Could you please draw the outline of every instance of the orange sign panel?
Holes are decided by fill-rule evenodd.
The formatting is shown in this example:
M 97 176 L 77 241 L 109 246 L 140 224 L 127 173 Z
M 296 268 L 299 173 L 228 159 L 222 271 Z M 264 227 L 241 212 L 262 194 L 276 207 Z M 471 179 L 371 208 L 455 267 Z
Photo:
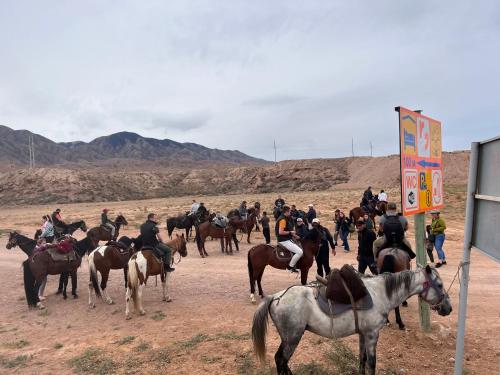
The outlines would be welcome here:
M 443 175 L 441 131 L 441 122 L 402 107 L 399 107 L 400 141 L 402 211 L 406 216 L 444 207 L 443 192 Z

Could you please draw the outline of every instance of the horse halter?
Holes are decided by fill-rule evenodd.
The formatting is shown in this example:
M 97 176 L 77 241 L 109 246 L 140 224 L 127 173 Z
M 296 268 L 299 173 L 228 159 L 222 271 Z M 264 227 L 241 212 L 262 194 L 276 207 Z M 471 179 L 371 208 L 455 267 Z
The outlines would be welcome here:
M 439 288 L 434 279 L 432 279 L 425 269 L 421 269 L 426 279 L 423 284 L 424 289 L 419 295 L 424 301 L 430 305 L 432 309 L 438 308 L 444 301 L 448 293 L 442 291 L 442 288 Z M 428 294 L 432 288 L 439 296 L 439 301 L 434 304 L 430 302 L 427 298 Z

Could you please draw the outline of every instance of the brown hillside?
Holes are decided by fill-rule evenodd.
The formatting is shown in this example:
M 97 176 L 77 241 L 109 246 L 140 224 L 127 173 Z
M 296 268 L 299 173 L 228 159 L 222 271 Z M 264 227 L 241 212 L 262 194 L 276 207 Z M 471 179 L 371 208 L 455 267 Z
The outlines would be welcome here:
M 22 169 L 0 173 L 0 205 L 109 201 L 117 201 L 188 195 L 208 195 L 246 193 L 261 193 L 277 191 L 316 191 L 334 188 L 363 188 L 369 185 L 376 187 L 396 187 L 399 183 L 399 156 L 393 155 L 384 157 L 365 157 L 326 159 L 293 160 L 260 166 L 241 166 L 237 167 L 219 164 L 214 167 L 195 167 L 180 169 L 163 168 L 158 171 L 153 171 L 153 167 L 118 168 L 104 167 L 68 167 L 38 168 L 34 170 Z M 467 182 L 468 160 L 468 151 L 444 153 L 445 181 L 446 185 L 463 185 Z

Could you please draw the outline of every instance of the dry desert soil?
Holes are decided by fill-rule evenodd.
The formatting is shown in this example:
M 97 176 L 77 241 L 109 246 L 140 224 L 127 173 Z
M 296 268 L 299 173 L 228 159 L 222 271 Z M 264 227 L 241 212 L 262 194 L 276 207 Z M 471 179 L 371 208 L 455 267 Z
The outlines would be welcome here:
M 32 236 L 42 214 L 51 213 L 52 206 L 27 206 L 0 209 L 0 286 L 0 373 L 27 374 L 250 374 L 272 374 L 274 366 L 273 356 L 279 344 L 278 336 L 271 324 L 268 337 L 267 366 L 258 365 L 253 355 L 250 334 L 251 321 L 257 305 L 250 304 L 246 254 L 252 245 L 242 243 L 239 252 L 232 256 L 222 255 L 217 241 L 208 241 L 209 258 L 201 259 L 193 242 L 188 245 L 189 254 L 177 267 L 171 278 L 171 303 L 161 302 L 161 289 L 151 278 L 144 292 L 145 317 L 134 315 L 132 320 L 125 321 L 123 277 L 121 271 L 112 271 L 107 290 L 116 303 L 108 306 L 99 300 L 95 309 L 88 309 L 88 268 L 85 259 L 79 273 L 79 299 L 64 300 L 54 293 L 57 288 L 57 277 L 51 275 L 47 287 L 46 311 L 28 310 L 24 296 L 21 265 L 26 256 L 19 249 L 5 250 L 8 231 L 15 229 Z M 455 282 L 449 291 L 454 310 L 447 318 L 431 312 L 432 332 L 424 334 L 419 327 L 416 296 L 410 299 L 408 308 L 402 308 L 402 315 L 408 330 L 400 332 L 394 324 L 382 330 L 378 348 L 378 374 L 449 374 L 453 373 L 458 303 L 459 283 Z M 471 263 L 466 344 L 465 374 L 500 374 L 500 265 L 474 250 Z M 291 368 L 299 374 L 356 374 L 357 337 L 353 336 L 336 341 L 306 333 L 291 361 Z M 445 248 L 449 264 L 439 270 L 446 285 L 451 283 L 461 259 L 463 234 L 464 186 L 448 186 L 446 190 L 446 207 L 441 214 L 448 224 Z M 121 212 L 130 222 L 122 233 L 135 236 L 148 211 L 156 211 L 162 218 L 162 228 L 166 217 L 188 209 L 191 197 L 105 203 L 113 216 Z M 314 202 L 323 222 L 331 229 L 334 208 L 348 209 L 357 205 L 362 190 L 356 189 L 285 194 L 284 199 L 301 207 Z M 260 201 L 269 211 L 277 193 L 199 197 L 211 209 L 219 209 L 224 212 L 237 206 L 244 199 L 250 202 Z M 91 226 L 97 224 L 103 203 L 81 203 L 61 205 L 66 222 L 82 218 Z M 285 271 L 266 269 L 263 280 L 264 291 L 270 295 L 300 281 Z M 345 263 L 356 264 L 355 251 L 346 254 L 337 246 L 337 255 L 330 258 L 331 265 L 339 267 Z M 253 232 L 252 244 L 262 243 L 262 234 Z M 393 198 L 399 194 L 395 188 L 388 192 Z M 355 249 L 356 239 L 352 238 L 351 246 Z M 310 272 L 310 281 L 316 272 Z M 84 234 L 77 232 L 80 239 Z

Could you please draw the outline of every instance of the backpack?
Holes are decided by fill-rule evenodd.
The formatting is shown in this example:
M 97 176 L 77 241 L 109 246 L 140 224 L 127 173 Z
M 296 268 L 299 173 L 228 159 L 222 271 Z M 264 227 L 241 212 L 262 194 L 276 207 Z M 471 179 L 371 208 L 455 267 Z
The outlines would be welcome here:
M 401 244 L 404 237 L 404 229 L 399 219 L 399 216 L 385 216 L 386 220 L 383 225 L 383 231 L 386 238 L 386 242 L 389 244 Z

